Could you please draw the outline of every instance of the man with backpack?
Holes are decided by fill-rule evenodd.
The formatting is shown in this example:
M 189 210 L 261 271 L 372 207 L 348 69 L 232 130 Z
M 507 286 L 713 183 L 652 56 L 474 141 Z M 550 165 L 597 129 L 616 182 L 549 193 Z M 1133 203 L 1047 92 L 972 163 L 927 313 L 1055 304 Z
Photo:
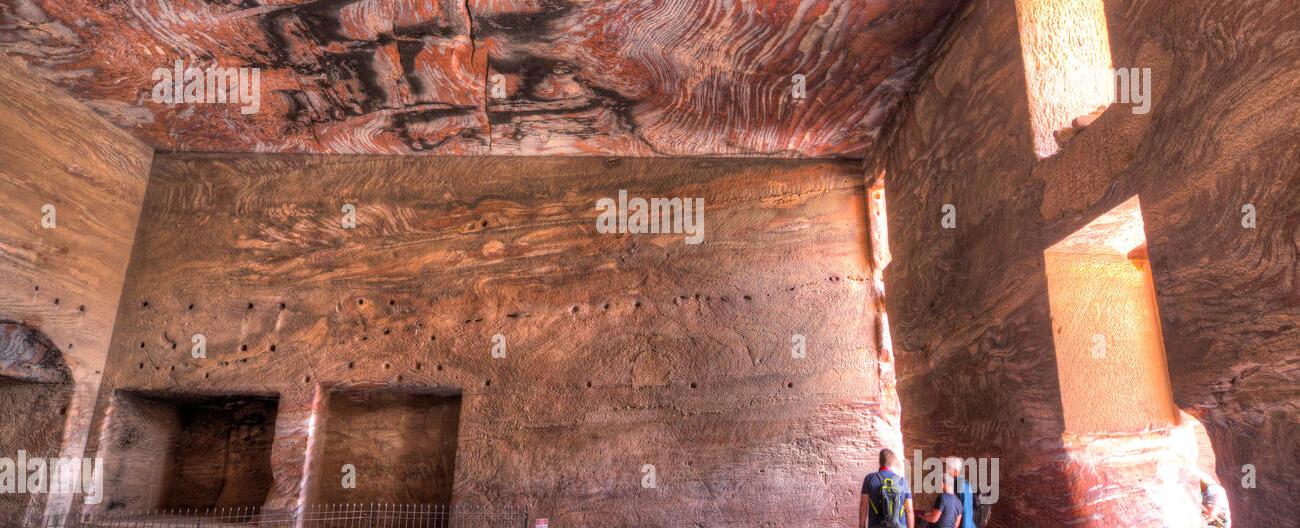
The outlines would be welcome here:
M 897 466 L 897 456 L 889 449 L 881 449 L 879 456 L 880 470 L 870 474 L 864 480 L 861 493 L 859 516 L 859 528 L 914 528 L 914 515 L 912 497 L 909 484 L 905 477 L 892 471 L 891 468 Z

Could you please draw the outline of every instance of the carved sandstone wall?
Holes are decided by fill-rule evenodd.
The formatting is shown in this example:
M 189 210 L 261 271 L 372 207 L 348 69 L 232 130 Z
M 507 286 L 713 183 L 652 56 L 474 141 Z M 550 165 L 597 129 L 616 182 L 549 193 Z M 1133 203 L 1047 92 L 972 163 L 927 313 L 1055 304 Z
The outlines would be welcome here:
M 867 254 L 864 190 L 858 164 L 828 161 L 460 158 L 168 155 L 157 158 L 104 390 L 279 396 L 268 505 L 284 506 L 317 499 L 362 501 L 394 491 L 365 479 L 424 478 L 430 474 L 412 465 L 388 473 L 377 460 L 421 454 L 434 434 L 363 439 L 357 434 L 385 420 L 378 404 L 329 400 L 368 390 L 433 391 L 460 395 L 453 496 L 463 506 L 524 508 L 561 526 L 754 526 L 828 526 L 854 522 L 861 479 L 881 445 L 898 446 L 897 409 L 882 397 Z M 620 188 L 638 197 L 702 197 L 706 203 L 704 243 L 689 246 L 682 235 L 597 234 L 595 200 L 618 195 Z M 382 407 L 397 431 L 409 420 L 443 423 L 414 404 Z M 341 489 L 341 463 L 357 464 L 357 490 Z M 343 204 L 357 206 L 357 228 L 341 227 Z M 192 335 L 206 336 L 206 359 L 192 358 Z M 792 358 L 791 338 L 806 337 L 806 358 Z M 655 465 L 657 488 L 643 488 L 644 464 Z M 505 339 L 505 358 L 491 356 L 496 334 Z M 410 463 L 441 471 L 429 456 L 412 456 Z M 107 435 L 99 451 L 111 461 L 116 457 Z
M 70 400 L 60 392 L 58 398 L 33 400 L 25 396 L 32 389 L 21 376 L 0 373 L 0 377 L 18 381 L 4 382 L 8 395 L 0 395 L 0 421 L 9 427 L 35 420 L 57 425 L 49 450 L 32 456 L 81 456 L 110 339 L 153 151 L 110 124 L 78 102 L 36 78 L 18 62 L 0 56 L 0 202 L 0 308 L 0 319 L 18 323 L 49 338 L 44 346 L 57 348 L 57 353 L 41 352 L 42 357 L 62 356 L 75 387 Z M 0 445 L 0 456 L 13 458 L 18 448 L 29 449 L 34 445 L 9 443 L 47 434 L 44 427 L 23 430 L 24 438 L 4 436 Z M 46 496 L 21 496 L 34 499 L 26 514 L 39 520 Z M 33 341 L 25 338 L 6 342 L 6 346 L 26 347 Z M 51 509 L 62 509 L 67 497 L 50 501 Z M 49 210 L 54 214 L 52 228 L 42 227 Z M 23 356 L 23 350 L 6 350 L 7 357 Z M 55 381 L 47 377 L 36 381 L 47 383 Z
M 1115 104 L 1049 159 L 1037 160 L 1014 1 L 975 2 L 963 15 L 944 52 L 890 128 L 868 171 L 885 173 L 893 262 L 885 272 L 908 447 L 1002 459 L 1001 496 L 993 517 L 997 526 L 1060 526 L 1075 522 L 1170 524 L 1154 508 L 1175 498 L 1142 491 L 1144 483 L 1176 461 L 1150 447 L 1186 434 L 1192 427 L 1148 431 L 1123 440 L 1065 437 L 1044 250 L 1134 195 L 1140 199 L 1175 404 L 1204 424 L 1217 456 L 1216 474 L 1228 490 L 1238 527 L 1284 526 L 1298 515 L 1291 493 L 1299 487 L 1300 393 L 1295 364 L 1300 354 L 1300 299 L 1296 281 L 1300 179 L 1300 134 L 1294 125 L 1300 114 L 1300 48 L 1295 45 L 1300 12 L 1272 1 L 1105 0 L 1113 66 L 1151 68 L 1154 90 L 1150 114 L 1134 114 L 1130 105 Z M 940 227 L 943 204 L 956 206 L 956 228 Z M 1258 213 L 1256 228 L 1243 229 L 1243 207 L 1249 205 Z M 1257 488 L 1241 485 L 1246 463 L 1256 470 Z M 1098 398 L 1109 396 L 1105 383 L 1097 384 Z

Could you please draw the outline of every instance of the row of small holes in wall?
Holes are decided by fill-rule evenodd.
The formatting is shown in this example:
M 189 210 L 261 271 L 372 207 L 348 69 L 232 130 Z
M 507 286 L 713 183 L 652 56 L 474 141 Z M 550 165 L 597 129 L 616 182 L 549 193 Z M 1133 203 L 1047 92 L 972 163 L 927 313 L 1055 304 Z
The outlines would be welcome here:
M 709 295 L 696 294 L 692 295 L 681 295 L 674 298 L 674 303 L 679 305 L 684 301 L 690 299 L 712 301 L 713 297 Z M 639 299 L 632 302 L 633 309 L 639 309 L 644 304 Z M 579 305 L 572 305 L 569 309 L 571 313 L 577 313 L 581 310 Z M 519 312 L 509 312 L 506 317 L 517 318 L 523 315 Z M 249 302 L 244 306 L 248 310 L 253 310 L 256 306 L 254 302 Z M 602 310 L 609 310 L 613 305 L 607 302 L 601 305 Z M 150 302 L 144 299 L 141 303 L 141 308 L 149 308 Z M 466 319 L 465 323 L 482 321 L 482 318 Z M 752 295 L 746 294 L 741 297 L 746 301 L 752 301 Z M 186 307 L 190 312 L 196 308 L 196 304 L 191 303 Z M 281 311 L 287 309 L 286 303 L 282 302 L 278 304 Z M 725 302 L 729 301 L 729 296 L 720 296 L 718 300 Z M 357 305 L 365 305 L 365 298 L 357 299 Z M 396 300 L 389 299 L 388 305 L 393 306 L 397 305 Z M 831 282 L 838 281 L 840 277 L 830 277 Z M 792 291 L 796 288 L 792 286 L 787 289 Z
M 141 309 L 149 308 L 151 303 L 147 300 L 141 300 Z M 483 321 L 482 317 L 465 320 L 465 324 Z M 518 312 L 507 313 L 507 317 L 514 318 L 519 318 L 522 314 Z M 634 309 L 639 309 L 642 305 L 641 300 L 635 300 L 633 304 Z M 246 309 L 251 310 L 257 306 L 252 302 L 246 303 Z M 193 311 L 197 305 L 191 302 L 187 307 L 187 311 Z M 580 310 L 576 304 L 570 308 L 571 313 L 576 313 Z M 279 302 L 279 310 L 287 309 L 286 302 Z M 385 328 L 382 333 L 387 336 L 391 334 L 391 328 Z M 248 344 L 241 344 L 240 351 L 248 351 Z M 356 300 L 358 305 L 365 305 L 365 299 L 361 298 Z M 390 299 L 388 303 L 391 307 L 397 305 L 396 300 Z M 605 303 L 601 307 L 606 310 L 611 308 L 611 303 Z M 364 341 L 369 339 L 369 335 L 362 335 L 359 339 Z M 147 348 L 146 342 L 140 342 L 140 349 Z M 437 335 L 430 335 L 430 341 L 437 341 Z M 276 345 L 272 344 L 269 348 L 273 353 L 276 349 Z M 171 348 L 176 350 L 177 344 L 172 342 Z M 748 295 L 744 295 L 746 301 L 752 298 Z M 418 327 L 423 327 L 423 323 L 418 323 Z M 696 294 L 695 298 L 700 298 L 700 294 Z M 706 295 L 705 299 L 712 299 Z M 726 301 L 725 295 L 722 300 Z
M 141 307 L 142 309 L 150 307 L 150 301 L 144 299 L 141 303 Z M 255 307 L 255 303 L 249 301 L 245 307 L 248 310 L 253 310 Z M 187 311 L 192 311 L 198 306 L 194 303 L 190 303 L 187 307 Z M 283 310 L 287 309 L 287 304 L 281 301 L 278 306 L 279 310 Z
M 85 313 L 87 309 L 86 305 L 82 304 L 77 307 L 78 312 Z M 54 305 L 61 305 L 61 298 L 56 297 L 51 300 Z M 33 292 L 40 292 L 40 285 L 33 285 Z
M 693 297 L 687 295 L 680 295 L 674 298 L 674 304 L 680 305 L 684 301 Z M 694 300 L 712 301 L 712 296 L 699 294 L 693 294 Z M 642 307 L 641 300 L 634 300 L 632 305 L 635 310 Z M 578 313 L 580 309 L 579 305 L 574 305 L 570 307 L 570 313 Z M 257 306 L 252 302 L 248 302 L 245 306 L 247 310 L 253 310 Z M 511 312 L 506 315 L 511 318 L 517 318 L 522 315 L 517 312 Z M 149 300 L 142 300 L 141 305 L 142 309 L 150 306 Z M 288 305 L 284 302 L 279 302 L 279 310 L 286 310 Z M 464 320 L 464 323 L 481 322 L 482 318 Z M 193 302 L 187 305 L 188 312 L 194 310 L 196 306 Z M 752 301 L 752 295 L 746 294 L 741 297 L 746 301 Z M 611 307 L 611 303 L 604 303 L 601 308 L 608 311 Z M 248 344 L 240 344 L 240 351 L 248 351 Z M 841 279 L 837 276 L 832 276 L 828 280 L 836 283 Z M 365 305 L 365 298 L 358 298 L 357 305 Z M 391 335 L 391 329 L 385 328 L 382 335 Z M 269 351 L 274 352 L 277 348 L 275 344 L 269 345 Z M 348 369 L 354 368 L 354 362 L 349 361 L 346 365 Z M 720 296 L 719 301 L 726 302 L 730 299 L 726 296 Z M 396 300 L 390 299 L 388 303 L 391 306 L 396 306 Z M 693 381 L 689 388 L 696 389 L 698 385 Z M 491 379 L 484 381 L 485 386 L 491 386 Z M 437 335 L 430 335 L 430 341 L 436 341 Z M 391 368 L 390 363 L 383 363 L 386 370 Z M 140 342 L 140 348 L 146 348 L 146 342 Z M 586 385 L 589 389 L 594 386 L 589 380 Z M 360 340 L 368 340 L 369 335 L 363 335 Z M 416 362 L 416 369 L 421 370 L 420 363 Z M 173 342 L 171 348 L 176 350 L 177 344 Z M 787 383 L 787 388 L 793 388 L 793 383 Z M 139 368 L 144 369 L 144 363 L 139 363 Z M 437 365 L 437 370 L 442 371 L 442 365 Z M 206 371 L 203 378 L 208 379 L 209 375 Z M 221 362 L 222 366 L 226 366 L 229 362 Z M 310 383 L 310 375 L 304 379 Z M 796 288 L 792 286 L 787 289 L 792 291 Z M 399 374 L 398 381 L 403 380 Z M 422 327 L 422 322 L 417 326 Z
M 674 298 L 674 303 L 679 305 L 683 302 L 692 298 L 699 301 L 702 297 L 706 302 L 713 300 L 713 296 L 698 294 L 692 295 L 680 295 Z M 569 308 L 571 313 L 577 313 L 581 308 L 577 305 L 573 305 Z M 826 279 L 832 282 L 838 282 L 842 279 L 838 276 L 831 276 Z M 247 310 L 253 310 L 256 306 L 254 302 L 249 302 L 245 305 Z M 638 309 L 643 305 L 639 299 L 633 302 L 634 309 Z M 518 312 L 511 312 L 506 315 L 512 318 L 516 318 L 522 315 Z M 148 300 L 142 300 L 141 308 L 148 308 L 150 304 Z M 746 301 L 752 301 L 752 295 L 744 294 L 741 298 Z M 279 310 L 285 310 L 288 305 L 284 302 L 279 302 Z M 602 303 L 602 309 L 607 310 L 611 308 L 611 303 Z M 365 305 L 365 298 L 357 298 L 357 305 Z M 720 301 L 727 302 L 730 298 L 724 295 L 719 297 Z M 397 304 L 396 300 L 390 299 L 387 303 L 392 307 Z M 186 307 L 190 311 L 194 310 L 196 306 L 193 302 Z M 481 321 L 482 318 L 465 320 L 465 323 Z M 789 286 L 786 291 L 794 291 L 797 286 Z M 60 301 L 55 298 L 55 305 Z M 84 304 L 80 309 L 84 311 Z M 35 288 L 39 291 L 39 285 Z
M 350 370 L 355 368 L 355 361 L 349 361 L 345 363 L 346 368 Z M 692 389 L 698 389 L 698 382 L 690 382 L 688 386 Z M 422 370 L 423 364 L 420 362 L 415 362 L 415 370 Z M 385 370 L 391 369 L 392 365 L 388 362 L 384 362 L 382 365 Z M 786 382 L 786 388 L 791 389 L 795 386 L 793 382 Z M 437 371 L 444 371 L 444 366 L 437 363 L 436 368 Z M 584 384 L 588 388 L 593 388 L 593 382 L 588 381 Z M 395 380 L 400 383 L 404 380 L 403 376 L 398 375 Z M 311 383 L 311 376 L 305 376 L 304 383 Z M 491 379 L 484 380 L 484 386 L 491 386 Z M 139 369 L 144 369 L 145 364 L 141 361 L 138 365 Z M 228 366 L 229 362 L 223 361 L 219 363 L 222 366 Z M 209 373 L 205 372 L 203 377 L 209 380 Z M 176 370 L 173 365 L 170 370 Z M 160 370 L 156 366 L 154 370 Z
M 349 361 L 345 363 L 346 368 L 350 370 L 355 368 L 355 362 Z M 423 370 L 423 363 L 416 361 L 415 370 Z M 230 366 L 230 361 L 219 361 L 218 366 Z M 385 362 L 382 367 L 387 371 L 392 367 L 391 363 Z M 143 370 L 146 366 L 144 362 L 138 362 L 138 369 Z M 438 364 L 435 367 L 436 371 L 443 371 L 445 366 Z M 311 376 L 307 376 L 303 378 L 305 383 L 311 383 Z M 396 379 L 399 382 L 405 381 L 402 375 L 398 375 Z M 205 371 L 203 379 L 209 379 L 211 374 Z M 489 379 L 484 382 L 485 386 L 491 386 L 491 380 Z M 244 363 L 248 360 L 242 357 L 237 363 Z M 169 370 L 174 371 L 176 366 L 170 366 Z M 161 370 L 161 368 L 155 365 L 154 370 Z M 588 385 L 590 388 L 590 381 Z
M 689 382 L 689 389 L 697 389 L 699 386 L 697 382 Z M 785 384 L 786 388 L 790 389 L 794 388 L 794 382 L 788 382 Z M 590 388 L 592 387 L 592 383 L 587 381 L 587 387 Z
M 680 295 L 673 300 L 674 304 L 679 305 L 685 300 L 692 299 L 687 295 Z M 705 302 L 712 301 L 712 296 L 698 294 L 694 294 L 693 298 L 698 301 L 702 296 Z M 580 309 L 579 305 L 574 305 L 569 308 L 571 313 L 578 313 Z M 638 309 L 643 305 L 639 299 L 633 302 L 633 309 Z M 245 305 L 247 310 L 253 310 L 256 306 L 254 302 L 249 302 Z M 522 315 L 517 312 L 511 312 L 506 315 L 511 318 L 517 318 Z M 482 318 L 467 319 L 463 323 L 481 322 Z M 142 308 L 148 308 L 150 304 L 148 300 L 144 300 L 140 303 Z M 279 302 L 279 310 L 285 310 L 288 305 L 284 302 Z M 746 301 L 752 301 L 752 295 L 745 294 L 741 297 Z M 611 303 L 604 303 L 601 308 L 608 311 L 611 307 Z M 827 279 L 835 283 L 841 279 L 837 276 L 833 276 Z M 357 305 L 365 305 L 365 298 L 358 298 Z M 190 311 L 194 310 L 196 306 L 193 302 L 186 307 Z M 397 305 L 396 300 L 390 299 L 388 303 L 391 307 Z M 240 351 L 247 351 L 249 347 L 245 344 L 241 344 Z M 383 329 L 383 335 L 391 335 L 391 329 Z M 721 302 L 726 302 L 730 299 L 726 296 L 720 296 Z M 364 341 L 369 339 L 369 335 L 363 335 L 360 339 Z M 436 341 L 437 335 L 430 335 L 430 341 Z M 276 345 L 272 344 L 269 348 L 273 353 L 276 349 Z M 146 343 L 141 341 L 140 348 L 146 348 Z M 173 342 L 171 348 L 176 350 L 177 344 Z M 792 286 L 787 289 L 792 291 L 796 288 Z M 484 385 L 490 385 L 489 379 Z M 56 305 L 59 300 L 55 299 Z M 423 327 L 422 323 L 418 326 Z
M 86 305 L 82 304 L 78 306 L 77 310 L 80 314 L 84 314 L 88 311 Z M 61 306 L 61 298 L 56 297 L 52 299 L 52 303 L 57 306 Z M 72 343 L 67 343 L 65 350 L 68 351 L 72 351 L 76 346 Z M 42 290 L 39 285 L 33 285 L 33 292 L 38 293 Z M 26 321 L 22 321 L 23 324 L 26 324 Z

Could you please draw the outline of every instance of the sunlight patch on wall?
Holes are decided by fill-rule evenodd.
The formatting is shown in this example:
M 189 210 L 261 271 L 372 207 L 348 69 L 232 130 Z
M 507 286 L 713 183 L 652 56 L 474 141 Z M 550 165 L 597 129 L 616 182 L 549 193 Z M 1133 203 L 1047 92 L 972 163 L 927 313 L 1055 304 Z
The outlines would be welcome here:
M 1103 0 L 1016 0 L 1017 17 L 1028 92 L 1028 100 L 1036 154 L 1040 158 L 1050 157 L 1060 151 L 1055 133 L 1072 127 L 1076 118 L 1093 114 L 1109 105 L 1115 98 L 1115 82 Z
M 1099 217 L 1044 252 L 1057 362 L 1066 432 L 1078 434 L 1135 432 L 1178 424 L 1163 344 L 1153 281 L 1148 260 L 1140 204 L 1136 196 Z

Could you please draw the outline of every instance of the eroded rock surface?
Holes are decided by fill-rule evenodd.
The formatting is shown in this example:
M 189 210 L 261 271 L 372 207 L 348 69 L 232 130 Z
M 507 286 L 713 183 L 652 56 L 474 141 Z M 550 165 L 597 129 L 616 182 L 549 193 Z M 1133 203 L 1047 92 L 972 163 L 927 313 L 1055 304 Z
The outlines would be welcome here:
M 13 321 L 0 321 L 0 378 L 41 383 L 66 383 L 71 381 L 71 374 L 63 359 L 62 354 L 49 338 L 29 326 Z
M 1052 57 L 1047 50 L 1019 50 L 1015 1 L 978 2 L 963 14 L 944 55 L 883 137 L 873 168 L 886 179 L 892 261 L 885 273 L 908 449 L 1002 458 L 1001 493 L 993 518 L 994 526 L 1109 526 L 1177 521 L 1150 512 L 1184 500 L 1169 455 L 1158 449 L 1160 435 L 1178 436 L 1178 429 L 1132 433 L 1097 443 L 1066 439 L 1060 376 L 1088 377 L 1089 368 L 1066 370 L 1054 347 L 1061 325 L 1052 310 L 1043 251 L 1135 196 L 1140 202 L 1174 404 L 1203 424 L 1215 456 L 1214 476 L 1226 487 L 1237 526 L 1284 526 L 1299 514 L 1290 490 L 1298 489 L 1300 392 L 1295 364 L 1300 353 L 1300 298 L 1297 294 L 1297 173 L 1299 48 L 1287 44 L 1300 26 L 1300 12 L 1268 1 L 1105 0 L 1109 45 L 1114 67 L 1151 68 L 1154 89 L 1149 113 L 1136 113 L 1130 105 L 1114 104 L 1048 159 L 1037 158 L 1023 60 L 1025 52 Z M 1099 402 L 1121 393 L 1100 378 L 1093 389 Z M 946 203 L 955 208 L 956 220 L 950 230 L 939 223 Z M 1248 223 L 1246 211 L 1270 220 Z
M 80 456 L 86 438 L 109 343 L 153 152 L 141 143 L 7 57 L 0 58 L 0 211 L 5 211 L 0 222 L 0 319 L 23 324 L 0 329 L 1 376 L 20 378 L 0 391 L 12 390 L 14 395 L 0 394 L 0 417 L 5 426 L 0 434 L 0 456 L 12 457 L 19 449 L 46 454 Z M 28 508 L 0 511 L 0 519 L 17 519 L 37 525 L 43 518 L 46 505 L 53 511 L 63 510 L 72 499 L 71 494 L 46 494 L 31 502 L 28 495 L 5 494 L 0 500 L 23 501 Z M 27 376 L 35 371 L 38 381 L 71 380 L 76 384 L 33 383 Z M 58 350 L 64 367 L 51 368 L 52 352 Z M 21 367 L 24 363 L 38 366 L 35 370 Z
M 495 510 L 520 508 L 568 526 L 838 526 L 855 520 L 859 486 L 880 446 L 898 447 L 898 411 L 876 341 L 877 305 L 868 270 L 863 181 L 856 161 L 756 160 L 214 155 L 185 154 L 157 158 L 105 382 L 107 387 L 156 393 L 277 394 L 276 436 L 269 457 L 275 481 L 265 504 L 274 508 L 308 502 L 440 500 L 449 492 L 457 505 Z M 625 234 L 598 232 L 596 202 L 623 189 L 635 197 L 699 197 L 706 209 L 702 243 L 687 244 L 683 233 Z M 396 391 L 458 395 L 459 416 L 430 409 L 428 401 L 374 396 Z M 207 358 L 193 358 L 189 338 L 198 332 L 207 337 Z M 357 467 L 357 488 L 341 489 L 342 465 Z M 107 429 L 119 415 L 108 397 L 100 399 Z M 344 203 L 356 205 L 356 228 L 342 226 Z M 112 463 L 124 455 L 108 443 L 96 451 Z M 455 459 L 454 482 L 446 487 L 446 458 Z M 654 486 L 643 485 L 647 464 L 655 468 Z M 795 335 L 807 344 L 802 355 L 791 351 Z M 110 483 L 107 501 L 120 500 Z
M 57 455 L 72 390 L 70 371 L 57 347 L 43 333 L 20 322 L 0 320 L 0 423 L 5 424 L 0 430 L 0 456 L 11 460 L 18 459 L 20 450 L 33 459 Z M 0 494 L 0 514 L 6 519 L 23 519 L 25 515 L 37 516 L 45 501 L 45 496 L 36 494 L 18 494 L 10 492 Z
M 896 0 L 868 3 L 847 0 L 592 2 L 501 0 L 413 2 L 403 0 L 110 2 L 7 0 L 0 2 L 0 48 L 160 150 L 355 153 L 703 155 L 860 157 L 914 74 L 958 0 Z M 260 67 L 261 108 L 248 116 L 231 104 L 161 104 L 153 101 L 154 69 L 171 69 L 177 59 L 193 67 Z M 794 75 L 802 75 L 807 98 L 794 99 Z

